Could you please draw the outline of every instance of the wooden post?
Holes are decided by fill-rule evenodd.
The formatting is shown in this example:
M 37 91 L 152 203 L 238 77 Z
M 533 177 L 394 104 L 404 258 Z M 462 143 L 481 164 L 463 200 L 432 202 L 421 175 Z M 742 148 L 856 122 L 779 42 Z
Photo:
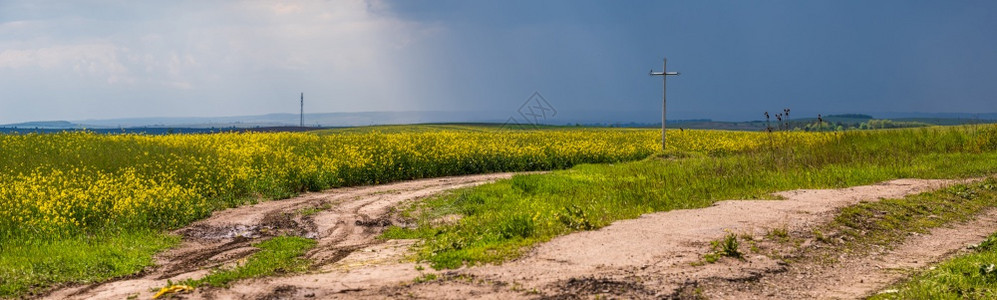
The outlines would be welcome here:
M 667 93 L 666 90 L 667 76 L 677 76 L 681 74 L 677 72 L 667 72 L 667 58 L 663 58 L 663 71 L 657 73 L 652 71 L 648 74 L 651 76 L 662 76 L 663 80 L 662 108 L 662 129 L 661 133 L 662 141 L 662 151 L 666 150 L 666 107 L 667 102 L 666 97 Z

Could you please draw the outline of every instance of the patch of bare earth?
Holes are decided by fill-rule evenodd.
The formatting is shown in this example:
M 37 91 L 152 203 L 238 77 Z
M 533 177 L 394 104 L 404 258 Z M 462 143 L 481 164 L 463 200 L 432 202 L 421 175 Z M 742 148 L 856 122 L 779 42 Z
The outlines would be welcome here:
M 64 288 L 49 293 L 44 298 L 59 299 L 122 299 L 133 297 L 148 299 L 169 280 L 176 282 L 191 278 L 200 278 L 216 267 L 233 265 L 256 251 L 252 244 L 269 237 L 280 235 L 292 235 L 315 239 L 319 244 L 305 256 L 313 261 L 314 277 L 305 276 L 312 282 L 324 276 L 335 282 L 323 282 L 323 286 L 349 290 L 351 282 L 362 282 L 367 277 L 411 279 L 418 275 L 410 263 L 405 268 L 398 264 L 411 244 L 410 241 L 383 241 L 376 238 L 386 226 L 402 222 L 391 217 L 391 208 L 403 202 L 421 198 L 449 190 L 476 185 L 511 177 L 512 173 L 501 173 L 418 180 L 374 186 L 343 188 L 316 193 L 310 193 L 289 199 L 271 201 L 216 212 L 211 217 L 176 231 L 184 239 L 180 246 L 158 255 L 156 267 L 149 268 L 136 275 L 102 283 Z M 296 295 L 305 278 L 291 284 L 262 286 L 259 290 L 246 290 L 246 294 L 256 294 L 250 298 L 280 298 L 290 295 Z M 244 290 L 238 286 L 230 290 L 207 288 L 198 289 L 197 293 L 183 296 L 211 298 Z M 355 272 L 343 278 L 326 274 L 339 274 L 356 267 L 371 264 L 390 264 L 370 274 Z
M 320 245 L 306 256 L 316 261 L 314 270 L 305 274 L 238 281 L 229 288 L 203 288 L 182 297 L 217 299 L 337 299 L 341 298 L 506 299 L 533 298 L 569 299 L 602 297 L 631 299 L 712 297 L 736 299 L 765 298 L 853 298 L 871 293 L 902 277 L 909 268 L 918 268 L 949 255 L 995 230 L 997 212 L 991 211 L 972 222 L 934 230 L 931 234 L 913 237 L 893 250 L 856 260 L 841 260 L 841 264 L 787 264 L 776 255 L 746 251 L 745 260 L 725 258 L 714 264 L 702 264 L 702 256 L 710 251 L 709 243 L 731 233 L 759 238 L 776 228 L 793 233 L 808 232 L 831 221 L 840 208 L 866 201 L 900 197 L 944 187 L 959 181 L 902 179 L 866 186 L 824 190 L 797 190 L 779 193 L 785 200 L 747 200 L 723 201 L 706 208 L 646 214 L 636 219 L 619 221 L 598 230 L 569 234 L 537 246 L 519 259 L 502 264 L 439 271 L 419 269 L 410 259 L 412 241 L 378 241 L 374 238 L 385 224 L 401 221 L 388 218 L 390 206 L 455 187 L 478 184 L 510 175 L 500 174 L 428 180 L 374 187 L 343 189 L 226 211 L 180 231 L 185 235 L 184 245 L 161 256 L 160 266 L 131 279 L 56 291 L 50 298 L 122 298 L 137 294 L 144 299 L 152 294 L 150 289 L 163 286 L 166 280 L 198 277 L 212 267 L 232 262 L 251 253 L 248 242 L 256 236 L 282 232 L 314 237 Z M 332 207 L 313 215 L 284 217 L 282 213 L 322 205 Z M 416 283 L 412 280 L 431 272 L 442 279 Z M 454 222 L 460 216 L 449 216 L 440 222 Z
M 694 298 L 705 295 L 717 298 L 774 298 L 791 297 L 788 293 L 754 292 L 746 288 L 739 294 L 727 292 L 777 274 L 789 274 L 786 263 L 769 255 L 748 252 L 743 260 L 724 258 L 713 264 L 702 264 L 702 257 L 710 251 L 709 241 L 720 240 L 728 233 L 760 237 L 774 229 L 784 229 L 790 232 L 807 232 L 832 220 L 840 208 L 866 201 L 902 197 L 947 186 L 958 181 L 902 179 L 872 185 L 830 190 L 797 190 L 779 193 L 786 200 L 744 200 L 719 202 L 708 208 L 671 211 L 644 215 L 637 219 L 619 221 L 599 230 L 575 233 L 559 237 L 537 247 L 520 259 L 500 265 L 467 268 L 443 273 L 444 280 L 358 291 L 346 291 L 342 297 L 455 299 L 468 298 L 545 298 L 566 299 L 599 297 L 620 298 Z M 989 226 L 973 227 L 989 220 L 983 217 L 975 223 L 951 229 L 965 234 L 941 234 L 908 240 L 911 250 L 897 253 L 914 267 L 921 266 L 953 252 L 995 230 Z M 863 282 L 870 282 L 860 293 L 810 293 L 798 290 L 815 288 L 807 285 L 791 286 L 787 278 L 771 280 L 772 285 L 786 285 L 788 290 L 796 290 L 800 297 L 851 297 L 874 291 L 895 280 L 869 273 Z M 841 283 L 821 282 L 820 274 L 814 273 L 810 282 L 831 290 Z M 848 269 L 840 269 L 839 278 L 847 277 Z M 885 270 L 896 264 L 879 264 Z
M 888 249 L 879 248 L 869 253 L 841 254 L 830 262 L 821 260 L 829 253 L 819 250 L 803 251 L 802 260 L 753 280 L 740 281 L 708 280 L 697 282 L 694 286 L 700 290 L 701 294 L 711 299 L 853 299 L 871 296 L 884 288 L 912 275 L 916 272 L 962 252 L 969 251 L 967 246 L 984 239 L 990 234 L 997 231 L 997 209 L 990 209 L 978 215 L 972 220 L 933 229 L 927 234 L 910 236 L 903 242 Z

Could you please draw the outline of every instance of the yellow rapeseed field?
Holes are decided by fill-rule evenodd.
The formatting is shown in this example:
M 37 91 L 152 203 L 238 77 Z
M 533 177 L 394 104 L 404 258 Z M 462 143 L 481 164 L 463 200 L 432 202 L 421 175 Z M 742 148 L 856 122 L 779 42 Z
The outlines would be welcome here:
M 537 130 L 444 130 L 410 132 L 342 132 L 325 135 L 305 133 L 244 133 L 155 135 L 79 133 L 0 135 L 0 208 L 0 241 L 41 241 L 101 231 L 134 228 L 168 229 L 178 227 L 208 215 L 214 210 L 251 201 L 287 197 L 303 191 L 417 178 L 491 172 L 559 169 L 582 163 L 602 163 L 642 159 L 656 152 L 660 144 L 660 131 L 648 129 L 559 129 Z M 669 132 L 669 150 L 722 154 L 783 143 L 808 144 L 822 143 L 834 138 L 835 134 L 734 132 L 728 131 L 685 130 Z

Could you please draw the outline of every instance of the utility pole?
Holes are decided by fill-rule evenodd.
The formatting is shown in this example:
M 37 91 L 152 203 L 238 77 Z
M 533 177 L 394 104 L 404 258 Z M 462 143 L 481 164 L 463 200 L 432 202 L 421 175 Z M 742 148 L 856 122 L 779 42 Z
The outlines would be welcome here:
M 654 72 L 653 69 L 649 72 L 649 76 L 662 76 L 663 80 L 662 111 L 662 129 L 661 133 L 662 141 L 662 150 L 664 151 L 666 148 L 666 84 L 668 76 L 677 76 L 681 74 L 677 72 L 667 72 L 667 58 L 663 58 L 663 67 L 662 72 Z
M 300 104 L 300 122 L 299 126 L 302 127 L 304 127 L 303 116 L 303 92 L 301 93 Z

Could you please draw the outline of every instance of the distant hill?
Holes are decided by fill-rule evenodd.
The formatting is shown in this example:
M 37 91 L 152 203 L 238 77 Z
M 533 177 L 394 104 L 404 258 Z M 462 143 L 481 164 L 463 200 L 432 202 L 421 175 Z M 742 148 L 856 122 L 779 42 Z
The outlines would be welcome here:
M 957 119 L 980 120 L 997 120 L 997 112 L 975 113 L 933 113 L 911 112 L 882 112 L 880 113 L 872 113 L 871 115 L 881 119 Z
M 304 115 L 305 127 L 341 127 L 402 124 L 459 123 L 528 124 L 535 121 L 548 125 L 577 125 L 624 127 L 660 127 L 660 111 L 649 110 L 635 111 L 593 111 L 564 109 L 535 120 L 529 120 L 525 113 L 517 111 L 518 106 L 513 106 L 508 110 L 484 111 L 421 111 L 314 113 Z M 213 117 L 166 117 L 43 121 L 28 122 L 0 125 L 9 132 L 18 129 L 58 130 L 62 129 L 73 130 L 77 129 L 104 130 L 140 129 L 146 132 L 178 132 L 182 129 L 211 132 L 221 129 L 244 129 L 298 127 L 300 115 L 291 113 L 276 113 L 261 115 Z M 837 112 L 823 114 L 823 121 L 845 128 L 858 127 L 872 120 L 888 119 L 894 121 L 893 125 L 901 124 L 906 125 L 924 124 L 943 125 L 990 123 L 997 121 L 997 113 L 844 113 Z M 774 115 L 768 122 L 758 119 L 741 121 L 736 118 L 720 116 L 713 118 L 709 112 L 679 112 L 669 113 L 669 128 L 727 129 L 732 130 L 764 130 L 768 126 L 780 128 Z M 789 122 L 789 128 L 804 128 L 809 124 L 817 123 L 817 113 L 803 111 L 799 112 L 794 111 Z
M 869 115 L 861 114 L 834 114 L 830 115 L 826 115 L 825 117 L 828 118 L 838 118 L 857 119 L 873 119 L 873 117 Z
M 384 112 L 305 113 L 304 118 L 305 126 L 320 127 L 366 126 L 375 125 L 437 123 L 494 123 L 503 124 L 509 122 L 524 124 L 534 122 L 550 125 L 583 124 L 593 124 L 644 123 L 660 121 L 660 112 L 600 111 L 567 110 L 554 112 L 547 116 L 527 121 L 528 116 L 517 111 L 517 105 L 508 110 L 488 111 L 408 111 Z M 91 128 L 148 127 L 221 128 L 225 127 L 250 128 L 260 127 L 299 126 L 299 115 L 288 113 L 246 116 L 208 117 L 175 117 L 131 118 L 95 120 L 78 120 L 73 122 Z
M 505 116 L 491 116 L 483 112 L 472 112 L 411 111 L 407 112 L 359 112 L 337 113 L 320 113 L 304 114 L 304 120 L 305 126 L 320 127 L 359 126 L 385 124 L 404 124 L 478 120 L 483 120 L 487 122 L 501 123 L 505 120 Z M 151 127 L 216 128 L 230 127 L 245 128 L 291 126 L 299 126 L 299 114 L 281 113 L 263 115 L 215 117 L 169 117 L 147 118 L 133 118 L 74 121 L 95 128 L 142 127 Z
M 18 123 L 0 125 L 0 127 L 15 128 L 28 128 L 51 129 L 67 129 L 80 128 L 80 125 L 67 121 L 62 120 L 58 121 L 38 121 Z

